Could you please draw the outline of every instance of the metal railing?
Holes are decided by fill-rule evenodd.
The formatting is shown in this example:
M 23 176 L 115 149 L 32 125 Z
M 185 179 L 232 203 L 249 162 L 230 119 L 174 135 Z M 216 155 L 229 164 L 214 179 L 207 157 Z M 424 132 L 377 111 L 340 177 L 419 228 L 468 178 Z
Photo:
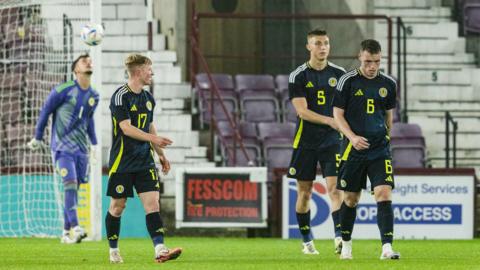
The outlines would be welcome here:
M 403 95 L 403 100 L 401 116 L 401 121 L 404 123 L 408 123 L 408 105 L 407 96 L 408 92 L 407 75 L 407 32 L 408 34 L 407 28 L 400 17 L 397 17 L 397 78 L 399 85 L 404 90 L 400 93 Z
M 70 72 L 70 68 L 69 64 L 72 62 L 73 58 L 73 35 L 74 35 L 71 21 L 66 14 L 63 14 L 63 55 L 65 66 L 65 81 L 74 79 L 73 78 L 73 73 Z
M 453 138 L 453 168 L 456 168 L 456 149 L 457 151 L 456 142 L 456 138 L 458 127 L 458 122 L 454 120 L 452 116 L 449 111 L 445 111 L 445 155 L 446 153 L 445 162 L 445 167 L 448 168 L 450 167 L 450 150 L 451 152 L 450 145 L 450 124 L 452 124 L 453 130 L 452 134 Z
M 236 121 L 233 120 L 230 114 L 227 110 L 219 89 L 215 81 L 212 76 L 207 63 L 198 46 L 197 41 L 192 35 L 190 39 L 192 49 L 193 57 L 198 60 L 202 65 L 207 76 L 210 84 L 210 100 L 208 108 L 210 115 L 210 126 L 212 145 L 213 147 L 213 131 L 215 130 L 221 141 L 226 145 L 226 140 L 221 134 L 218 129 L 214 108 L 214 102 L 218 101 L 220 105 L 222 110 L 225 115 L 230 126 L 234 132 L 233 143 L 233 148 L 225 147 L 225 148 L 233 162 L 234 165 L 236 165 L 236 146 L 238 141 L 240 149 L 243 154 L 248 162 L 253 164 L 247 152 L 243 143 L 243 139 L 236 124 Z M 199 90 L 199 95 L 202 95 L 202 100 L 207 100 L 203 96 L 203 92 Z M 193 77 L 192 82 L 195 86 L 195 77 Z
M 388 62 L 387 67 L 387 71 L 390 75 L 392 71 L 392 19 L 385 15 L 357 14 L 242 14 L 208 13 L 196 13 L 193 7 L 192 21 L 192 34 L 198 42 L 200 39 L 200 33 L 199 29 L 200 19 L 204 18 L 219 19 L 224 19 L 228 20 L 233 19 L 275 19 L 279 20 L 284 19 L 296 20 L 303 19 L 326 19 L 349 20 L 365 19 L 366 20 L 386 20 L 387 24 L 387 56 Z M 247 58 L 252 56 L 244 55 L 220 55 L 216 54 L 211 57 L 236 58 Z M 278 58 L 278 55 L 273 55 L 271 56 L 255 56 L 255 58 Z M 193 70 L 195 71 L 199 65 L 192 59 Z M 340 56 L 337 58 L 344 58 L 344 56 Z M 195 1 L 191 1 L 193 6 Z

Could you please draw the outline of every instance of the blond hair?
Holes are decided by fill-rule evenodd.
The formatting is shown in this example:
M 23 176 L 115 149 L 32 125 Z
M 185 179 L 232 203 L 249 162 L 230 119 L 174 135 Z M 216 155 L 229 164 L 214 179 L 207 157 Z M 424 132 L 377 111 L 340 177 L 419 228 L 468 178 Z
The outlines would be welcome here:
M 129 74 L 131 74 L 134 69 L 143 65 L 151 65 L 152 63 L 151 59 L 150 59 L 147 57 L 140 54 L 137 54 L 133 53 L 135 54 L 131 54 L 126 58 L 125 62 L 125 66 Z

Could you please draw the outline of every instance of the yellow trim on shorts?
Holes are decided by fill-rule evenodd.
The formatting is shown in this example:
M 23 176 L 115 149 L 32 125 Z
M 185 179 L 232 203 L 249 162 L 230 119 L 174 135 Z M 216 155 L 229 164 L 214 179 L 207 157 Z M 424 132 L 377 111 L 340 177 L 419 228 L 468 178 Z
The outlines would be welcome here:
M 347 160 L 349 155 L 351 151 L 352 146 L 351 142 L 349 142 L 343 154 L 341 159 L 342 161 L 346 161 Z
M 116 172 L 119 166 L 123 152 L 124 145 L 123 141 L 123 137 L 121 137 L 121 144 L 119 152 L 111 169 L 109 172 L 109 177 L 114 173 Z
M 303 119 L 300 119 L 300 122 L 299 127 L 295 136 L 295 138 L 293 143 L 293 147 L 295 150 L 298 146 L 301 136 L 303 129 Z

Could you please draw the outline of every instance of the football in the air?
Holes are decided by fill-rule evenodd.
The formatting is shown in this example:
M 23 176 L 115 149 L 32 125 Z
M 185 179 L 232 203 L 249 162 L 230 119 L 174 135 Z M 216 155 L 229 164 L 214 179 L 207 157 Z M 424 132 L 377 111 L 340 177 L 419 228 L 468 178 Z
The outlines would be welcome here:
M 87 24 L 82 27 L 81 32 L 81 38 L 87 45 L 91 46 L 95 46 L 100 44 L 102 40 L 104 34 L 104 30 L 101 24 Z

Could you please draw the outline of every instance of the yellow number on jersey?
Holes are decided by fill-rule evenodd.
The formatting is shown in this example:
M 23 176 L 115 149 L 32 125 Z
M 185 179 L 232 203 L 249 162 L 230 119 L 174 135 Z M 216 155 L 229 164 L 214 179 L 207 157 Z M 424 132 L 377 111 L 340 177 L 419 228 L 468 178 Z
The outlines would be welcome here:
M 317 99 L 318 97 L 317 104 L 320 105 L 324 105 L 326 102 L 325 91 L 323 90 L 318 90 L 317 93 Z
M 367 114 L 373 114 L 375 109 L 374 99 L 367 99 Z
M 146 124 L 147 116 L 147 114 L 145 113 L 140 113 L 142 114 L 138 114 L 138 128 L 144 128 Z M 142 120 L 143 118 L 143 122 L 142 124 Z

